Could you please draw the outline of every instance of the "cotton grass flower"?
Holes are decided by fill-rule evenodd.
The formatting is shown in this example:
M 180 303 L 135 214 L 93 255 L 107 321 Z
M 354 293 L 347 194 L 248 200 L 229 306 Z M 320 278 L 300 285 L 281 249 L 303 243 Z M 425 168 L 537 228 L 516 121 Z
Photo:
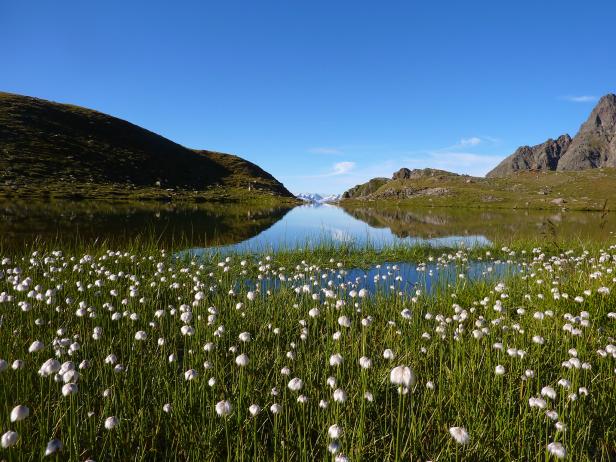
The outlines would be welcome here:
M 0 444 L 2 448 L 8 448 L 14 445 L 18 442 L 19 438 L 19 436 L 17 432 L 13 431 L 8 431 L 4 433 L 0 439 Z
M 541 395 L 551 399 L 553 400 L 556 399 L 556 392 L 553 387 L 548 386 L 546 386 L 541 389 Z
M 336 424 L 332 424 L 328 429 L 328 435 L 330 439 L 339 439 L 343 436 L 343 431 L 341 427 Z
M 220 400 L 215 406 L 215 410 L 218 416 L 223 417 L 225 417 L 231 414 L 232 410 L 232 406 L 230 402 L 226 400 Z
M 450 427 L 449 431 L 454 440 L 459 444 L 463 445 L 467 444 L 470 440 L 469 434 L 468 434 L 467 430 L 463 427 Z
M 303 385 L 303 381 L 299 378 L 295 378 L 291 379 L 288 384 L 288 388 L 292 391 L 298 391 L 302 389 Z
M 249 361 L 249 359 L 247 355 L 245 354 L 241 354 L 235 358 L 235 361 L 238 367 L 244 367 L 248 365 Z
M 140 341 L 145 341 L 147 338 L 147 336 L 146 332 L 142 331 L 138 331 L 135 335 L 135 340 Z
M 552 455 L 558 459 L 564 459 L 566 456 L 566 451 L 564 446 L 559 442 L 552 442 L 548 444 L 547 449 L 550 455 Z
M 414 385 L 416 381 L 416 376 L 412 369 L 406 366 L 397 366 L 390 371 L 390 382 L 395 385 L 401 386 L 404 388 L 408 389 Z
M 260 413 L 261 412 L 261 408 L 260 406 L 256 404 L 253 404 L 249 406 L 249 412 L 253 417 Z
M 29 347 L 28 351 L 31 353 L 33 353 L 41 351 L 43 348 L 44 350 L 44 343 L 40 341 L 36 340 L 38 341 L 34 341 Z
M 116 427 L 119 423 L 119 419 L 118 418 L 114 416 L 110 416 L 105 420 L 104 425 L 105 429 L 110 430 L 111 430 Z
M 194 380 L 198 375 L 198 373 L 197 371 L 193 369 L 188 369 L 190 370 L 185 371 L 184 376 L 185 380 L 188 381 Z
M 279 404 L 275 403 L 270 406 L 270 411 L 274 414 L 276 415 L 282 411 L 282 406 Z
M 28 407 L 23 405 L 16 405 L 12 410 L 10 414 L 10 421 L 12 422 L 16 422 L 21 421 L 25 419 L 30 415 L 30 411 Z
M 506 371 L 505 370 L 504 366 L 500 365 L 497 365 L 495 368 L 495 373 L 497 376 L 501 376 L 505 374 Z
M 335 402 L 343 403 L 347 400 L 347 396 L 346 392 L 343 389 L 339 388 L 335 390 L 333 394 L 333 398 Z
M 44 455 L 47 456 L 51 455 L 61 450 L 63 446 L 62 442 L 58 439 L 52 439 L 52 440 L 48 442 Z
M 77 384 L 73 383 L 66 383 L 62 388 L 61 393 L 62 391 L 62 395 L 66 397 L 72 395 L 76 394 L 78 390 Z

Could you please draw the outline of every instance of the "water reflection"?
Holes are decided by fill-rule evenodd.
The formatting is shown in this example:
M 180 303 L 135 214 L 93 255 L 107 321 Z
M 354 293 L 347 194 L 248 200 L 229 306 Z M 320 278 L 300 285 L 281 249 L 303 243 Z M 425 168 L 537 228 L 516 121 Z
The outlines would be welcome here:
M 244 241 L 262 232 L 284 217 L 291 207 L 248 207 L 231 204 L 206 204 L 180 205 L 155 203 L 121 203 L 60 201 L 44 202 L 33 202 L 19 201 L 0 203 L 0 242 L 6 246 L 27 245 L 37 240 L 50 241 L 56 243 L 89 242 L 96 239 L 108 241 L 112 245 L 119 245 L 138 238 L 153 239 L 162 246 L 189 245 L 215 246 L 233 244 Z
M 512 264 L 502 261 L 490 262 L 472 261 L 467 263 L 457 262 L 451 262 L 444 264 L 430 263 L 421 265 L 407 262 L 387 262 L 364 269 L 358 268 L 348 270 L 330 269 L 314 273 L 306 272 L 302 278 L 285 279 L 284 281 L 279 278 L 266 278 L 256 281 L 245 281 L 245 287 L 237 286 L 237 290 L 254 290 L 258 288 L 262 294 L 283 288 L 301 291 L 303 286 L 307 285 L 311 288 L 311 292 L 320 294 L 321 299 L 325 299 L 325 292 L 330 290 L 329 281 L 334 281 L 347 291 L 353 289 L 357 291 L 365 289 L 371 294 L 385 294 L 389 292 L 402 293 L 413 296 L 418 289 L 422 293 L 433 294 L 438 287 L 442 289 L 449 285 L 480 280 L 488 284 L 492 284 L 506 276 L 517 273 L 523 270 L 520 265 Z
M 611 236 L 616 228 L 616 215 L 586 212 L 561 212 L 510 210 L 447 209 L 443 208 L 415 209 L 366 207 L 344 208 L 329 205 L 289 207 L 248 207 L 237 204 L 205 204 L 183 205 L 152 203 L 120 203 L 59 201 L 43 202 L 16 201 L 0 203 L 0 246 L 22 246 L 40 240 L 58 243 L 81 241 L 106 240 L 112 245 L 119 245 L 138 238 L 155 242 L 161 246 L 202 252 L 211 247 L 225 251 L 232 249 L 271 250 L 310 246 L 322 243 L 338 244 L 342 243 L 367 244 L 377 247 L 390 244 L 428 244 L 433 246 L 482 245 L 503 238 L 531 238 L 539 240 L 558 240 L 579 238 L 603 241 Z
M 577 238 L 603 241 L 613 235 L 616 228 L 616 213 L 604 214 L 600 212 L 574 212 L 523 210 L 494 210 L 439 208 L 411 209 L 397 208 L 379 208 L 367 206 L 363 207 L 344 208 L 348 214 L 368 224 L 372 227 L 388 229 L 399 238 L 416 237 L 431 238 L 454 235 L 465 236 L 481 235 L 491 241 L 506 238 L 524 238 L 542 240 L 568 240 Z

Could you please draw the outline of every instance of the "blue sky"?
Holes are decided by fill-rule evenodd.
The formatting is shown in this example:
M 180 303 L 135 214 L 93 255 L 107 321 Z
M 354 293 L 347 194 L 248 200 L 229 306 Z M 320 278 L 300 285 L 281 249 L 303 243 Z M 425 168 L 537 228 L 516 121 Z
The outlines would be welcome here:
M 146 1 L 32 1 L 8 0 L 0 3 L 0 89 L 94 108 L 131 121 L 189 147 L 236 153 L 258 164 L 285 183 L 293 192 L 335 193 L 375 176 L 388 176 L 400 167 L 433 167 L 471 174 L 484 174 L 519 145 L 538 143 L 566 132 L 573 135 L 589 113 L 597 97 L 616 90 L 616 36 L 614 29 L 616 1 L 591 1 L 358 1 Z

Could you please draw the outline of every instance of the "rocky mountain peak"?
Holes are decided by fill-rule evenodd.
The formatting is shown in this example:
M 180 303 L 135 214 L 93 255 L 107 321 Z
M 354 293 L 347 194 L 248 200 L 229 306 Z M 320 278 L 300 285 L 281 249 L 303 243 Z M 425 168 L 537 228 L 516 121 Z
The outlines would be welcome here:
M 601 98 L 591 113 L 590 118 L 582 125 L 581 130 L 597 128 L 605 130 L 613 130 L 616 125 L 616 94 L 607 94 Z
M 616 94 L 607 94 L 601 98 L 586 121 L 582 125 L 576 136 L 572 139 L 567 135 L 562 135 L 555 140 L 550 139 L 543 143 L 533 146 L 522 146 L 485 176 L 490 177 L 504 177 L 519 171 L 540 170 L 581 170 L 590 168 L 611 167 L 616 167 Z

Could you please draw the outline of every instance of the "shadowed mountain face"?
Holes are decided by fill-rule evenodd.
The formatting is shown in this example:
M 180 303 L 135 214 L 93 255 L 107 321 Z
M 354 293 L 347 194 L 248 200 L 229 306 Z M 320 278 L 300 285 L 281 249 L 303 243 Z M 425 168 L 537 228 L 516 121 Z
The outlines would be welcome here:
M 616 95 L 609 94 L 602 97 L 587 120 L 581 127 L 576 136 L 572 139 L 567 135 L 562 135 L 556 140 L 550 139 L 544 143 L 534 146 L 524 146 L 519 148 L 511 155 L 502 161 L 496 168 L 489 172 L 486 176 L 490 178 L 507 176 L 519 171 L 534 170 L 532 171 L 547 170 L 574 171 L 594 168 L 609 167 L 616 167 Z
M 38 240 L 54 244 L 72 244 L 84 240 L 94 240 L 106 241 L 111 245 L 123 245 L 135 239 L 146 240 L 151 239 L 166 247 L 213 246 L 235 244 L 255 236 L 267 229 L 284 217 L 292 207 L 250 207 L 238 204 L 205 204 L 176 206 L 172 204 L 144 203 L 133 204 L 80 201 L 54 201 L 48 202 L 26 201 L 0 202 L 0 246 L 17 246 L 30 245 Z
M 109 184 L 139 187 L 179 188 L 189 190 L 204 190 L 216 186 L 250 188 L 285 197 L 293 196 L 278 180 L 257 166 L 236 156 L 208 151 L 197 151 L 186 148 L 152 132 L 120 119 L 90 109 L 7 93 L 0 93 L 0 185 L 14 185 L 16 190 L 21 185 L 64 183 L 80 185 L 87 183 L 94 185 Z
M 479 211 L 436 208 L 432 209 L 428 208 L 418 209 L 346 206 L 342 203 L 345 212 L 375 228 L 388 228 L 396 236 L 402 238 L 410 237 L 433 238 L 456 236 L 460 237 L 478 235 L 484 236 L 490 240 L 525 238 L 535 239 L 540 236 L 546 240 L 564 238 L 588 238 L 604 240 L 614 235 L 609 233 L 616 225 L 616 216 L 609 214 L 582 212 L 558 212 L 511 210 L 483 210 Z

